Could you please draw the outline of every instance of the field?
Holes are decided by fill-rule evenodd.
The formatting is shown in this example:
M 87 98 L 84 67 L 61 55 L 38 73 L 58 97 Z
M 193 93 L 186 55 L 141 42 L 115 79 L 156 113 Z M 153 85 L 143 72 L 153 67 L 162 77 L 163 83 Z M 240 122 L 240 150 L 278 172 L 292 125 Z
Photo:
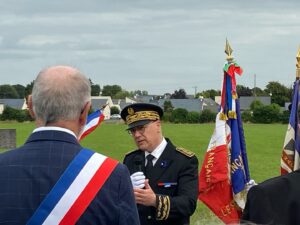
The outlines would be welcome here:
M 244 130 L 251 178 L 258 182 L 279 175 L 280 169 L 280 158 L 287 125 L 285 124 L 244 124 Z M 96 150 L 103 154 L 122 161 L 124 155 L 135 148 L 133 141 L 126 131 L 126 127 L 123 123 L 113 122 L 103 122 L 98 129 L 85 138 L 82 142 L 83 146 Z M 214 128 L 214 124 L 171 124 L 165 123 L 163 127 L 164 136 L 170 138 L 175 145 L 183 147 L 195 153 L 199 160 L 199 171 L 201 166 L 206 149 Z M 222 224 L 208 209 L 205 205 L 198 201 L 198 206 L 196 211 L 192 218 L 191 224 L 195 225 L 204 224 Z M 26 139 L 34 127 L 34 123 L 8 123 L 0 122 L 0 128 L 17 128 L 17 146 L 21 145 Z

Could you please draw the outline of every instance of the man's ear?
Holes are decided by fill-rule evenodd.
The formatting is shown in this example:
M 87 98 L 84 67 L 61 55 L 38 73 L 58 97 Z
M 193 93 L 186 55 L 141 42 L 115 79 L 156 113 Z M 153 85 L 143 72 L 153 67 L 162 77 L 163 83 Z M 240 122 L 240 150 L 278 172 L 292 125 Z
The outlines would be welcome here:
M 28 98 L 28 109 L 30 114 L 33 119 L 35 119 L 35 115 L 33 110 L 32 99 L 32 95 L 29 95 Z
M 91 102 L 87 102 L 84 107 L 80 115 L 79 122 L 81 126 L 84 126 L 86 123 L 87 117 L 91 107 Z

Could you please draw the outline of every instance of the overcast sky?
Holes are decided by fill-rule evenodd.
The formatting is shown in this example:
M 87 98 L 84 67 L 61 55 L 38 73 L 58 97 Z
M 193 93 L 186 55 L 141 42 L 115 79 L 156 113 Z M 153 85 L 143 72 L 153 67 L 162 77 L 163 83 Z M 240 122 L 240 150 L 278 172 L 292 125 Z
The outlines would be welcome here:
M 0 0 L 0 84 L 20 84 L 25 85 L 31 82 L 42 68 L 56 64 L 66 64 L 76 66 L 95 83 L 101 86 L 117 84 L 128 91 L 146 90 L 151 94 L 162 94 L 183 88 L 189 94 L 209 89 L 221 89 L 222 71 L 226 56 L 224 50 L 226 37 L 230 42 L 236 62 L 244 69 L 244 74 L 237 78 L 237 83 L 253 88 L 254 84 L 254 74 L 256 74 L 256 86 L 263 89 L 269 81 L 277 81 L 290 87 L 295 79 L 296 56 L 300 43 L 300 0 L 147 0 L 39 0 Z

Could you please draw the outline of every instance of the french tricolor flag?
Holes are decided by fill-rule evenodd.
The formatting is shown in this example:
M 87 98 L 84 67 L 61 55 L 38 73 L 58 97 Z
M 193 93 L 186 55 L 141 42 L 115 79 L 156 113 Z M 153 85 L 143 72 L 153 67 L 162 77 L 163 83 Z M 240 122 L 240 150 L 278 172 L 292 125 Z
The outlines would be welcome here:
M 79 137 L 78 139 L 79 141 L 81 140 L 87 135 L 93 131 L 96 127 L 100 125 L 100 123 L 104 120 L 104 116 L 103 112 L 99 109 L 94 112 L 88 115 L 86 124 L 82 133 Z

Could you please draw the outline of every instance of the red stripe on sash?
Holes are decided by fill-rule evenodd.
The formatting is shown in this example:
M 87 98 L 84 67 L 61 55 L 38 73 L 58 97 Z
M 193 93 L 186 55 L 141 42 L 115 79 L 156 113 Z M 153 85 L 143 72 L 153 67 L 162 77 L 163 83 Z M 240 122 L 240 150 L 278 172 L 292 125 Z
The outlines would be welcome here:
M 83 191 L 66 214 L 59 224 L 62 225 L 66 225 L 75 224 L 80 217 L 89 205 L 110 175 L 118 163 L 118 161 L 108 158 L 107 158 L 102 164 L 97 171 L 93 177 L 89 182 Z

